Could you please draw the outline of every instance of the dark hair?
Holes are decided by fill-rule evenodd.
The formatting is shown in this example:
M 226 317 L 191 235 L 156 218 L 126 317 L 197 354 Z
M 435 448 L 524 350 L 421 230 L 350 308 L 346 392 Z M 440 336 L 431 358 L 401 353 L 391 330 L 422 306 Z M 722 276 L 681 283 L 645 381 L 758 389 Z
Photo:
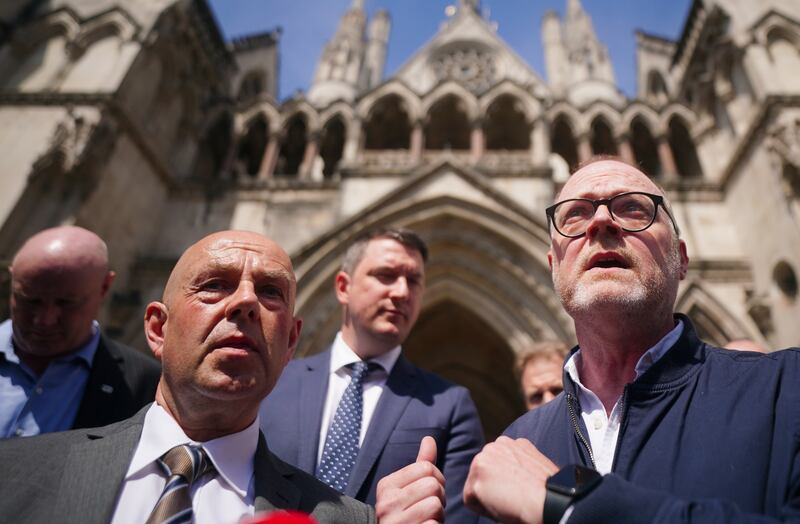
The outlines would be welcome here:
M 385 227 L 367 231 L 358 236 L 345 253 L 342 260 L 341 271 L 351 275 L 363 257 L 367 246 L 370 241 L 377 239 L 391 239 L 410 249 L 417 251 L 421 256 L 425 263 L 428 257 L 428 249 L 424 241 L 414 232 L 410 230 L 402 228 Z

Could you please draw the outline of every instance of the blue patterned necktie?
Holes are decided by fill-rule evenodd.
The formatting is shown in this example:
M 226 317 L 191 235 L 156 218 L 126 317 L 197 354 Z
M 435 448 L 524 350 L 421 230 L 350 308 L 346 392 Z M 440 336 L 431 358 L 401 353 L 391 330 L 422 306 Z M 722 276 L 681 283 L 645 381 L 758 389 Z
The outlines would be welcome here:
M 158 524 L 167 523 L 171 524 L 188 523 L 193 522 L 193 515 L 192 502 L 190 494 L 191 485 L 205 474 L 215 469 L 204 450 L 198 446 L 186 444 L 172 447 L 158 462 L 168 475 L 167 482 L 146 523 L 147 524 Z
M 363 407 L 363 382 L 369 372 L 380 367 L 377 363 L 369 363 L 361 361 L 347 366 L 351 369 L 351 380 L 340 401 L 327 435 L 321 459 L 316 472 L 316 477 L 331 487 L 341 492 L 345 490 L 359 451 L 359 438 L 361 430 Z

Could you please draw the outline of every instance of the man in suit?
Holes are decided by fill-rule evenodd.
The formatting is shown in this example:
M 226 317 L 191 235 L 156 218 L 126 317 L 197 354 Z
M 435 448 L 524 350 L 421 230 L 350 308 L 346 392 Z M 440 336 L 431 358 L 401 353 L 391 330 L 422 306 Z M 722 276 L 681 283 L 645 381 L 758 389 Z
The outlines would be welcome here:
M 259 430 L 258 415 L 260 402 L 270 392 L 294 351 L 302 323 L 294 317 L 295 281 L 289 256 L 277 245 L 257 233 L 227 231 L 210 235 L 189 248 L 179 259 L 166 285 L 162 301 L 148 304 L 144 321 L 147 341 L 163 368 L 154 403 L 128 419 L 112 425 L 0 442 L 0 463 L 4 464 L 0 482 L 0 522 L 128 523 L 157 522 L 233 523 L 255 512 L 285 509 L 305 511 L 322 523 L 363 523 L 375 521 L 374 509 L 341 494 L 272 454 Z M 424 477 L 434 469 L 436 445 L 430 440 L 425 443 L 416 463 L 384 480 L 381 515 L 386 524 L 424 521 L 440 517 L 443 487 L 440 474 L 432 483 Z
M 372 510 L 346 498 L 272 456 L 259 432 L 257 418 L 259 403 L 274 385 L 286 362 L 291 358 L 302 323 L 293 316 L 295 282 L 289 258 L 277 245 L 256 233 L 228 232 L 211 235 L 189 248 L 178 261 L 165 288 L 162 302 L 149 303 L 145 313 L 145 331 L 149 346 L 164 367 L 153 404 L 126 420 L 109 426 L 9 441 L 0 444 L 0 457 L 5 469 L 0 481 L 0 492 L 16 494 L 0 499 L 0 521 L 39 522 L 54 520 L 69 522 L 143 522 L 162 505 L 162 491 L 173 487 L 170 453 L 186 444 L 193 445 L 190 464 L 213 464 L 212 470 L 202 475 L 203 467 L 191 472 L 189 507 L 196 522 L 233 522 L 255 511 L 282 508 L 303 510 L 327 522 L 369 522 Z
M 382 229 L 364 234 L 349 247 L 335 281 L 336 296 L 343 309 L 341 329 L 330 348 L 320 354 L 290 363 L 273 392 L 263 405 L 261 413 L 262 427 L 273 451 L 284 460 L 324 480 L 344 493 L 368 503 L 375 503 L 377 483 L 385 475 L 415 462 L 420 441 L 426 435 L 434 438 L 440 452 L 436 464 L 446 475 L 446 518 L 457 523 L 474 521 L 478 517 L 464 507 L 461 494 L 471 460 L 483 444 L 482 432 L 475 407 L 467 390 L 413 365 L 401 355 L 401 345 L 419 316 L 425 284 L 424 266 L 428 248 L 414 232 L 400 229 Z M 362 365 L 363 377 L 354 371 Z
M 0 324 L 0 438 L 17 437 L 70 429 L 104 425 L 127 418 L 153 400 L 160 371 L 158 363 L 152 358 L 103 336 L 95 318 L 115 276 L 109 269 L 106 244 L 95 234 L 80 227 L 67 226 L 44 230 L 26 241 L 14 258 L 10 270 L 11 276 L 10 319 Z

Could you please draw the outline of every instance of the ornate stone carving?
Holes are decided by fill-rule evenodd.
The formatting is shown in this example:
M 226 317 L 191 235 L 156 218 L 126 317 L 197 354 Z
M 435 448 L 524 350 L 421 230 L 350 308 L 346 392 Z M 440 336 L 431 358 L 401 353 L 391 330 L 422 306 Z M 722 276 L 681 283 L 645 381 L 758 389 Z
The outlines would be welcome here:
M 452 80 L 459 82 L 474 93 L 483 92 L 493 85 L 495 77 L 495 67 L 493 58 L 491 54 L 472 48 L 453 50 L 436 58 L 432 64 L 436 77 L 439 81 Z

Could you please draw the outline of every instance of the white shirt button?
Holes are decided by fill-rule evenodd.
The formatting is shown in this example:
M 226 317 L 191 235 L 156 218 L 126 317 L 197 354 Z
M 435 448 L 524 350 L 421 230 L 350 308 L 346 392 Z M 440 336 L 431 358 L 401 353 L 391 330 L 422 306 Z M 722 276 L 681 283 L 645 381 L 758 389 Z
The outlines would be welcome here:
M 600 415 L 598 415 L 594 417 L 594 423 L 593 421 L 594 428 L 595 430 L 599 430 L 603 428 L 604 424 L 604 421 Z

